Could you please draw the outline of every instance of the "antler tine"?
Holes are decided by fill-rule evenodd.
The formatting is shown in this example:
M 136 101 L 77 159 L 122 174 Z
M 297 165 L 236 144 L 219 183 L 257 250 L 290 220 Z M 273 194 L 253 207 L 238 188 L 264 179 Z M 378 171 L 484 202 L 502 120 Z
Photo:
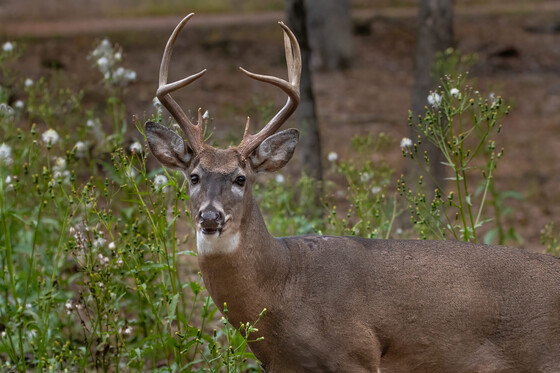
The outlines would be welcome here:
M 255 74 L 250 72 L 240 67 L 243 72 L 251 78 L 271 84 L 280 88 L 288 95 L 288 100 L 284 106 L 270 121 L 261 131 L 254 135 L 250 135 L 246 129 L 244 136 L 238 148 L 241 154 L 246 158 L 263 141 L 268 137 L 275 133 L 296 109 L 299 103 L 300 95 L 299 89 L 301 72 L 301 54 L 298 42 L 291 30 L 282 22 L 278 22 L 284 32 L 284 41 L 288 72 L 288 82 L 277 77 Z
M 199 78 L 206 73 L 206 69 L 182 79 L 171 83 L 167 83 L 168 74 L 170 61 L 175 42 L 179 34 L 182 29 L 195 13 L 190 13 L 177 25 L 170 37 L 166 45 L 162 59 L 159 75 L 159 86 L 156 95 L 160 101 L 177 121 L 184 132 L 189 142 L 189 145 L 195 153 L 199 153 L 203 149 L 204 143 L 202 129 L 202 122 L 199 115 L 198 125 L 194 125 L 182 109 L 170 95 L 174 91 L 186 86 Z

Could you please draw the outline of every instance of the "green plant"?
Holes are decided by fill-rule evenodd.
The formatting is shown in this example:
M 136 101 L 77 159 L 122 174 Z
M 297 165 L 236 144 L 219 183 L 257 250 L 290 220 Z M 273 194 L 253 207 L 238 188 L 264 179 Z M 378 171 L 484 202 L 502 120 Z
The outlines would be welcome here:
M 377 135 L 355 136 L 352 140 L 352 146 L 358 156 L 359 161 L 352 159 L 338 161 L 338 155 L 331 153 L 329 157 L 333 165 L 333 170 L 340 174 L 345 178 L 347 185 L 346 197 L 349 206 L 345 214 L 341 217 L 334 202 L 325 199 L 326 207 L 330 209 L 330 213 L 327 218 L 328 225 L 325 231 L 331 234 L 340 235 L 353 235 L 371 238 L 390 238 L 394 227 L 395 219 L 400 212 L 396 198 L 390 194 L 388 188 L 390 184 L 393 171 L 386 162 L 378 160 L 373 162 L 372 157 L 389 148 L 392 143 L 391 139 L 383 133 Z
M 560 257 L 560 233 L 557 226 L 553 223 L 550 223 L 545 226 L 541 232 L 541 244 L 545 247 L 547 252 Z
M 423 238 L 432 237 L 443 238 L 448 232 L 456 239 L 478 242 L 477 230 L 493 219 L 482 214 L 489 197 L 494 189 L 494 172 L 505 149 L 496 150 L 495 135 L 500 133 L 502 126 L 499 121 L 510 111 L 509 106 L 504 105 L 502 98 L 491 94 L 487 99 L 477 91 L 465 84 L 465 75 L 460 75 L 455 78 L 447 76 L 442 79 L 441 89 L 430 94 L 425 115 L 417 120 L 409 114 L 409 125 L 416 126 L 421 134 L 415 143 L 408 139 L 403 139 L 401 145 L 403 156 L 410 158 L 429 169 L 430 163 L 426 152 L 420 154 L 418 148 L 424 138 L 442 152 L 445 159 L 444 165 L 450 170 L 448 187 L 440 186 L 435 190 L 433 201 L 427 201 L 426 193 L 421 190 L 423 179 L 418 180 L 420 190 L 415 192 L 407 186 L 403 177 L 398 182 L 399 193 L 407 199 L 411 213 L 411 219 L 420 234 Z M 482 178 L 479 194 L 473 192 L 473 186 L 468 177 L 478 170 Z
M 15 78 L 13 88 L 3 87 L 0 117 L 0 263 L 2 270 L 0 278 L 0 351 L 2 371 L 176 371 L 187 372 L 256 371 L 257 367 L 245 349 L 257 322 L 244 324 L 243 335 L 216 319 L 217 308 L 206 293 L 195 263 L 190 228 L 180 223 L 188 220 L 188 195 L 181 175 L 160 170 L 149 171 L 146 165 L 147 155 L 139 141 L 124 147 L 125 121 L 121 98 L 127 87 L 115 79 L 119 68 L 115 66 L 104 80 L 108 99 L 101 107 L 84 111 L 80 92 L 74 92 L 63 86 L 55 75 L 22 84 Z M 17 89 L 26 105 L 9 106 L 5 100 Z M 112 129 L 107 134 L 101 123 L 109 123 Z M 161 120 L 161 113 L 157 109 L 153 120 Z M 103 41 L 100 45 L 113 46 L 109 41 Z M 110 47 L 112 55 L 121 53 Z

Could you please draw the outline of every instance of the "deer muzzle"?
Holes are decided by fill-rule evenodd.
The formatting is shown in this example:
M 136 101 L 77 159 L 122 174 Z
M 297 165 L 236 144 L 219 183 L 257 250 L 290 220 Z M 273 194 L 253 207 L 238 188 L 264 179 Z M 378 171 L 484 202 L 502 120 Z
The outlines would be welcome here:
M 203 234 L 213 235 L 214 234 L 221 231 L 224 226 L 225 220 L 224 213 L 213 207 L 208 207 L 198 213 L 197 222 Z

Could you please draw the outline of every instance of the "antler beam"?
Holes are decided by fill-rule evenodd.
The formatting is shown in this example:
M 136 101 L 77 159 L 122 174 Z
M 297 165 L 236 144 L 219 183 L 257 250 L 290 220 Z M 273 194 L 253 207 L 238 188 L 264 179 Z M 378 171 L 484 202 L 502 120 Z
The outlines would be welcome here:
M 240 67 L 241 70 L 251 78 L 276 86 L 283 90 L 288 96 L 288 100 L 284 106 L 270 121 L 261 131 L 254 135 L 248 133 L 248 121 L 244 136 L 238 148 L 243 157 L 247 157 L 268 137 L 275 133 L 297 108 L 300 98 L 300 86 L 301 66 L 302 66 L 300 49 L 297 40 L 292 32 L 283 22 L 278 22 L 284 32 L 284 41 L 288 72 L 288 82 L 277 77 L 255 74 L 250 72 Z
M 202 121 L 200 109 L 198 111 L 198 121 L 197 126 L 193 124 L 183 110 L 171 96 L 171 93 L 193 82 L 206 73 L 206 69 L 180 80 L 171 83 L 167 83 L 169 67 L 171 57 L 175 42 L 180 32 L 194 14 L 195 13 L 191 13 L 184 18 L 176 27 L 169 39 L 166 45 L 162 59 L 159 75 L 159 85 L 156 96 L 162 104 L 171 114 L 175 118 L 185 134 L 192 150 L 197 154 L 201 152 L 204 146 L 202 127 Z

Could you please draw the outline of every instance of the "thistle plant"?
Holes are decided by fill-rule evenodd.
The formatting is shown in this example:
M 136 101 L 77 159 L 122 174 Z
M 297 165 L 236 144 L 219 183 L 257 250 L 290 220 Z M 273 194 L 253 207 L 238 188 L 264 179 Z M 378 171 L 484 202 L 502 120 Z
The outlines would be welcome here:
M 496 224 L 502 224 L 484 213 L 490 197 L 494 194 L 494 174 L 499 161 L 504 153 L 504 149 L 497 147 L 495 137 L 502 129 L 501 119 L 509 113 L 510 107 L 505 105 L 502 98 L 493 94 L 485 97 L 465 83 L 466 75 L 454 77 L 447 75 L 443 78 L 440 88 L 428 95 L 425 115 L 415 119 L 409 113 L 409 125 L 418 129 L 419 135 L 415 142 L 408 139 L 401 141 L 402 152 L 404 157 L 414 160 L 427 169 L 429 174 L 430 160 L 426 152 L 422 153 L 419 146 L 425 138 L 441 151 L 445 159 L 444 165 L 449 169 L 448 184 L 436 187 L 432 201 L 427 201 L 426 193 L 422 188 L 423 178 L 420 177 L 416 191 L 408 187 L 403 177 L 398 180 L 398 192 L 408 200 L 412 221 L 422 238 L 432 237 L 441 238 L 450 235 L 456 239 L 475 242 L 479 241 L 478 232 L 483 225 L 492 221 Z M 481 178 L 479 189 L 472 182 L 473 174 Z
M 119 65 L 123 59 L 123 51 L 121 47 L 112 43 L 106 38 L 97 44 L 88 57 L 93 67 L 99 70 L 103 77 L 102 82 L 106 92 L 107 97 L 106 102 L 107 112 L 113 127 L 112 134 L 108 139 L 114 148 L 123 141 L 127 128 L 127 122 L 125 119 L 125 110 L 122 98 L 128 86 L 136 80 L 137 76 L 136 72 Z

